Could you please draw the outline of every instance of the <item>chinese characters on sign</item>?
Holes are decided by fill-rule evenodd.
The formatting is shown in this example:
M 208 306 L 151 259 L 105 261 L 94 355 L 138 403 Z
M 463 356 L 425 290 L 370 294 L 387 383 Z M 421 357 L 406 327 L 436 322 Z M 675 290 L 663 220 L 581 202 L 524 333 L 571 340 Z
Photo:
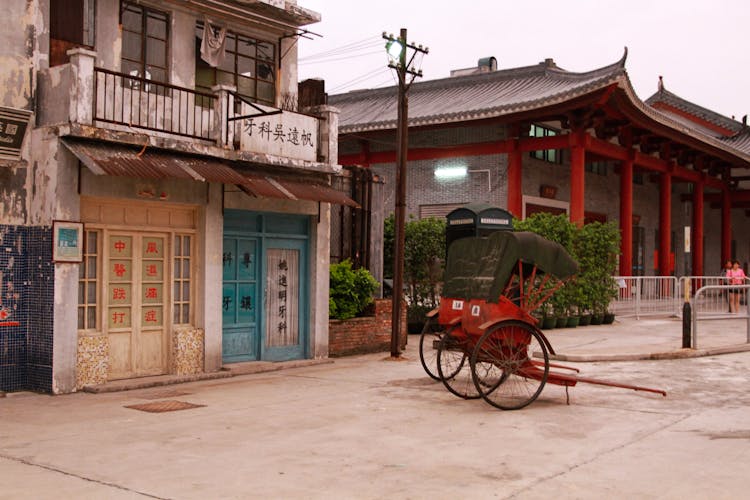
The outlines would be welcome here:
M 266 319 L 266 345 L 271 347 L 299 345 L 299 251 L 290 249 L 269 249 L 267 261 L 268 269 L 268 295 L 265 301 Z
M 290 158 L 311 161 L 317 161 L 317 144 L 319 125 L 318 119 L 306 115 L 285 111 L 283 113 L 264 116 L 257 116 L 246 118 L 242 121 L 241 140 L 241 148 L 246 151 L 269 154 Z M 257 114 L 257 110 L 243 104 L 242 116 Z M 263 110 L 272 111 L 278 111 L 273 108 L 260 106 Z
M 24 110 L 4 107 L 0 107 L 0 158 L 9 159 L 19 159 L 20 155 L 21 149 L 31 115 L 31 112 Z
M 288 271 L 288 266 L 286 260 L 282 260 L 278 265 L 280 273 L 278 280 L 279 289 L 278 294 L 279 303 L 278 308 L 278 316 L 279 320 L 277 329 L 279 334 L 285 336 L 287 328 L 286 317 L 287 289 L 288 285 L 286 272 Z

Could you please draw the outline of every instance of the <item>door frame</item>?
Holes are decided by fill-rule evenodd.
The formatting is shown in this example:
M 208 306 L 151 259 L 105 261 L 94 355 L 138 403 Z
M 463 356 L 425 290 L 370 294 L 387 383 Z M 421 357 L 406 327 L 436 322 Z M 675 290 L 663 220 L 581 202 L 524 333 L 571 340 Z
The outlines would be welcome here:
M 223 238 L 252 238 L 257 240 L 258 253 L 256 257 L 260 263 L 258 270 L 256 293 L 258 297 L 258 318 L 256 323 L 255 360 L 261 361 L 278 361 L 294 359 L 308 359 L 311 350 L 309 318 L 311 317 L 310 302 L 311 258 L 310 254 L 311 216 L 301 214 L 287 214 L 234 209 L 224 209 Z M 299 274 L 299 305 L 298 309 L 299 347 L 295 350 L 266 348 L 266 292 L 265 286 L 268 275 L 267 262 L 267 249 L 272 248 L 281 248 L 277 242 L 286 242 L 296 249 L 300 249 Z M 222 362 L 227 363 L 253 360 L 225 360 L 222 353 Z M 222 322 L 222 344 L 224 339 L 224 326 Z

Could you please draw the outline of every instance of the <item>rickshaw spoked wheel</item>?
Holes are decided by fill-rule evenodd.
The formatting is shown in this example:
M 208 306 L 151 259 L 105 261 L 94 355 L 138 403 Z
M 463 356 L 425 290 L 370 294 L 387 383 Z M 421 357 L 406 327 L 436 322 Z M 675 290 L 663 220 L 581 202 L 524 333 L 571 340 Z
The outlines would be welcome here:
M 433 379 L 437 381 L 441 380 L 438 372 L 437 359 L 438 346 L 441 339 L 444 334 L 444 330 L 438 326 L 438 317 L 430 317 L 425 323 L 420 336 L 419 347 L 419 351 L 420 361 L 426 373 Z
M 438 345 L 437 356 L 437 367 L 439 377 L 449 392 L 463 399 L 478 399 L 481 395 L 476 391 L 469 362 L 470 355 L 469 351 L 471 344 L 468 338 L 459 338 L 452 334 L 461 328 L 459 324 L 448 329 L 443 335 Z
M 482 398 L 490 404 L 504 410 L 513 410 L 525 407 L 538 397 L 547 381 L 549 370 L 549 354 L 545 343 L 537 331 L 532 326 L 520 321 L 505 321 L 493 326 L 485 332 L 477 343 L 471 357 L 472 375 L 476 390 Z M 494 366 L 492 370 L 487 369 L 488 364 Z M 538 363 L 531 363 L 532 358 Z

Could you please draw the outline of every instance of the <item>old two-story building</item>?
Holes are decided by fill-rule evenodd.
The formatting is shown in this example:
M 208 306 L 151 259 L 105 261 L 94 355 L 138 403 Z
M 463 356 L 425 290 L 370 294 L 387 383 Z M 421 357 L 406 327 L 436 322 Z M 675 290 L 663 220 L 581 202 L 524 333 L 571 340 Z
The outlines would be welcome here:
M 519 219 L 539 211 L 567 214 L 573 222 L 610 221 L 618 224 L 621 234 L 620 275 L 717 275 L 726 258 L 737 258 L 746 265 L 750 258 L 750 225 L 747 217 L 750 206 L 750 132 L 745 121 L 736 121 L 688 101 L 667 90 L 660 79 L 657 92 L 644 101 L 635 94 L 625 68 L 627 50 L 620 60 L 610 65 L 582 73 L 567 72 L 550 59 L 533 66 L 498 70 L 496 58 L 482 58 L 476 67 L 453 71 L 450 77 L 413 83 L 408 92 L 408 147 L 406 212 L 415 217 L 442 217 L 455 208 L 471 202 L 483 202 L 506 209 Z M 330 97 L 328 103 L 339 109 L 339 162 L 343 165 L 363 165 L 393 185 L 397 145 L 397 87 L 353 91 Z M 394 210 L 392 188 L 385 204 L 386 210 Z
M 183 375 L 218 371 L 224 364 L 245 361 L 316 358 L 328 355 L 328 285 L 330 205 L 356 203 L 330 185 L 342 173 L 337 163 L 337 112 L 325 106 L 298 108 L 297 40 L 307 34 L 302 27 L 320 20 L 320 15 L 287 0 L 10 0 L 4 3 L 0 34 L 0 262 L 0 390 L 35 390 L 64 393 L 121 379 L 167 374 Z

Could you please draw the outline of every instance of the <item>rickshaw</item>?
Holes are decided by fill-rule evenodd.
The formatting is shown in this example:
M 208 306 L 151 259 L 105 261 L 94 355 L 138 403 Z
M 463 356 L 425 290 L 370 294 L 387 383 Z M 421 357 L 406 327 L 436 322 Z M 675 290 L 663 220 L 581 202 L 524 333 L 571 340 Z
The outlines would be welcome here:
M 568 388 L 582 382 L 627 388 L 667 395 L 662 390 L 622 384 L 578 376 L 576 368 L 550 363 L 550 356 L 555 354 L 550 342 L 538 327 L 538 319 L 531 314 L 545 303 L 553 293 L 578 272 L 578 265 L 561 245 L 530 232 L 497 231 L 488 237 L 463 238 L 452 243 L 448 252 L 443 289 L 439 307 L 429 313 L 420 341 L 420 358 L 427 374 L 442 382 L 450 393 L 465 399 L 481 398 L 497 408 L 511 410 L 523 408 L 535 400 L 547 382 Z

